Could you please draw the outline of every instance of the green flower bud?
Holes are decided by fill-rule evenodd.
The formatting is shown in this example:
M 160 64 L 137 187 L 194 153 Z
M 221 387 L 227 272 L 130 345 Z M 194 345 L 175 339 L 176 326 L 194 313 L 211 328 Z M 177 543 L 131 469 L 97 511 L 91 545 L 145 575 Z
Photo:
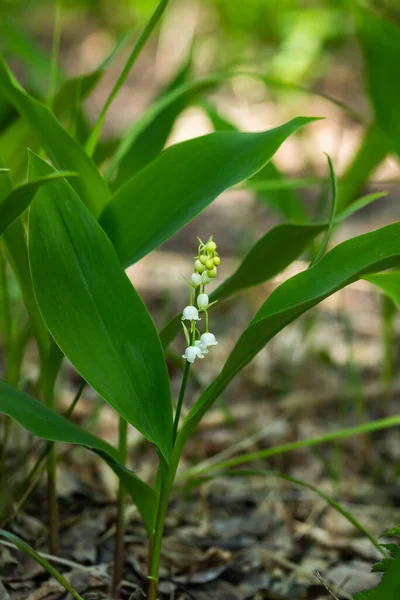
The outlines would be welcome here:
M 214 263 L 212 259 L 208 259 L 205 264 L 205 267 L 209 270 L 213 269 L 214 265 Z
M 206 248 L 208 252 L 215 252 L 215 251 L 217 247 L 216 243 L 212 241 L 210 241 L 206 244 Z
M 205 265 L 208 259 L 209 258 L 205 255 L 200 255 L 199 259 L 202 264 Z
M 200 260 L 197 259 L 195 262 L 195 269 L 199 274 L 203 273 L 205 269 L 205 267 Z
M 221 261 L 220 262 L 220 258 L 217 256 L 216 255 L 213 259 L 213 262 L 215 266 L 219 266 Z
M 216 276 L 217 272 L 217 268 L 214 266 L 212 269 L 208 270 L 207 269 L 207 274 L 210 278 L 214 278 Z

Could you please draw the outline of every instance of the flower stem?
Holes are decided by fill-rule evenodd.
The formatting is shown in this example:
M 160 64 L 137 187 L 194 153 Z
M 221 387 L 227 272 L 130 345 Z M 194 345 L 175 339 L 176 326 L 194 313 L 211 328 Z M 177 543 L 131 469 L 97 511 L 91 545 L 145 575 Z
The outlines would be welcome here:
M 181 385 L 180 392 L 175 415 L 173 430 L 173 444 L 175 442 L 177 435 L 180 417 L 182 407 L 190 371 L 190 365 L 189 361 L 186 361 L 185 364 L 184 372 Z
M 170 491 L 173 483 L 168 467 L 161 457 L 160 470 L 162 479 L 159 500 L 157 516 L 154 534 L 151 545 L 150 567 L 148 581 L 148 600 L 157 600 L 157 592 L 161 554 L 164 526 Z
M 114 598 L 118 597 L 118 594 L 122 576 L 124 560 L 124 549 L 125 513 L 126 491 L 121 479 L 119 482 L 118 501 L 117 526 L 116 533 L 114 559 L 114 566 L 111 596 Z M 119 447 L 121 464 L 125 466 L 127 459 L 127 438 L 128 426 L 127 422 L 121 416 L 119 419 Z

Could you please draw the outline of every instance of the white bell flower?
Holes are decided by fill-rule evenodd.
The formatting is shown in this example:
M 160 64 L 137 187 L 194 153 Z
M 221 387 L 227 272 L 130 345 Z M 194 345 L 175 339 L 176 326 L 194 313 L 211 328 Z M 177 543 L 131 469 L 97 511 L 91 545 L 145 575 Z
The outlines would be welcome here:
M 185 353 L 185 354 L 181 357 L 186 359 L 189 363 L 194 363 L 196 357 L 203 358 L 205 357 L 198 346 L 190 346 L 186 348 Z
M 213 333 L 208 332 L 203 334 L 202 333 L 200 341 L 206 346 L 208 347 L 209 346 L 217 345 L 218 343 Z
M 203 293 L 201 295 L 200 293 L 197 299 L 197 304 L 200 309 L 205 309 L 208 307 L 209 303 L 209 297 L 207 294 Z
M 194 306 L 186 306 L 183 311 L 182 320 L 187 320 L 192 321 L 196 320 L 201 320 L 199 317 L 197 308 Z
M 202 282 L 202 276 L 197 272 L 193 272 L 191 276 L 191 281 L 195 286 L 199 286 Z
M 198 347 L 203 355 L 206 354 L 208 354 L 208 350 L 206 345 L 202 342 L 198 340 L 195 341 L 195 346 Z

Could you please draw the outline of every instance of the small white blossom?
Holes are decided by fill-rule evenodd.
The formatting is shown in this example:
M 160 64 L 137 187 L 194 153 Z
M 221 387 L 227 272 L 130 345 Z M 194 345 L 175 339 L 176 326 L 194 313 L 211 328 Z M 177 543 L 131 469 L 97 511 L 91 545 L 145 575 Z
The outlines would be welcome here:
M 202 282 L 202 276 L 199 274 L 201 273 L 194 272 L 191 276 L 191 281 L 195 286 L 199 286 Z
M 201 308 L 205 309 L 208 307 L 209 303 L 209 298 L 207 294 L 203 293 L 199 295 L 197 299 L 197 304 L 199 308 Z
M 203 355 L 206 354 L 208 354 L 208 350 L 206 345 L 202 342 L 198 340 L 195 341 L 195 346 L 198 347 Z
M 190 320 L 188 321 L 200 320 L 199 316 L 198 315 L 198 311 L 196 307 L 192 306 L 186 306 L 183 311 L 182 320 Z
M 201 335 L 201 342 L 208 347 L 208 346 L 212 346 L 218 344 L 218 343 L 213 333 L 208 332 Z
M 189 363 L 194 363 L 196 357 L 203 358 L 203 354 L 198 346 L 190 346 L 186 348 L 185 353 L 185 354 L 181 357 L 186 359 Z

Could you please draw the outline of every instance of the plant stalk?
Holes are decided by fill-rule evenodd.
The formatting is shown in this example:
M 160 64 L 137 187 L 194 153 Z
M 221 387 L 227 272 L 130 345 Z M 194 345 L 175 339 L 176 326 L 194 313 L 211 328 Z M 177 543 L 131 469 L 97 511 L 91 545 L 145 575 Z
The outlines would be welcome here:
M 169 497 L 173 481 L 170 470 L 161 457 L 160 470 L 162 479 L 160 493 L 157 516 L 154 535 L 151 541 L 150 550 L 150 564 L 148 580 L 148 587 L 147 594 L 148 600 L 157 600 L 157 593 L 159 574 L 161 554 L 164 526 Z
M 175 415 L 173 429 L 173 445 L 176 439 L 178 430 L 181 412 L 188 380 L 190 371 L 190 365 L 189 361 L 186 361 L 185 364 L 183 376 L 181 385 L 180 392 Z
M 57 464 L 56 447 L 54 443 L 50 448 L 47 460 L 47 490 L 49 521 L 49 543 L 50 553 L 58 555 L 59 551 L 59 516 L 57 496 Z M 50 410 L 55 410 L 54 386 L 46 378 L 43 383 L 44 396 L 46 405 Z M 46 377 L 46 373 L 47 369 L 45 369 L 44 376 Z
M 124 561 L 124 543 L 125 521 L 125 514 L 126 492 L 125 488 L 121 480 L 119 480 L 117 515 L 116 534 L 115 542 L 114 563 L 113 577 L 111 594 L 112 598 L 117 598 L 122 578 Z M 125 466 L 127 461 L 128 445 L 127 441 L 128 425 L 127 421 L 120 417 L 119 420 L 119 447 L 121 464 Z
M 393 385 L 394 373 L 394 358 L 395 354 L 394 333 L 394 316 L 396 308 L 392 300 L 387 296 L 383 294 L 382 303 L 382 334 L 383 348 L 382 371 L 382 380 L 385 392 L 386 404 L 388 404 Z

